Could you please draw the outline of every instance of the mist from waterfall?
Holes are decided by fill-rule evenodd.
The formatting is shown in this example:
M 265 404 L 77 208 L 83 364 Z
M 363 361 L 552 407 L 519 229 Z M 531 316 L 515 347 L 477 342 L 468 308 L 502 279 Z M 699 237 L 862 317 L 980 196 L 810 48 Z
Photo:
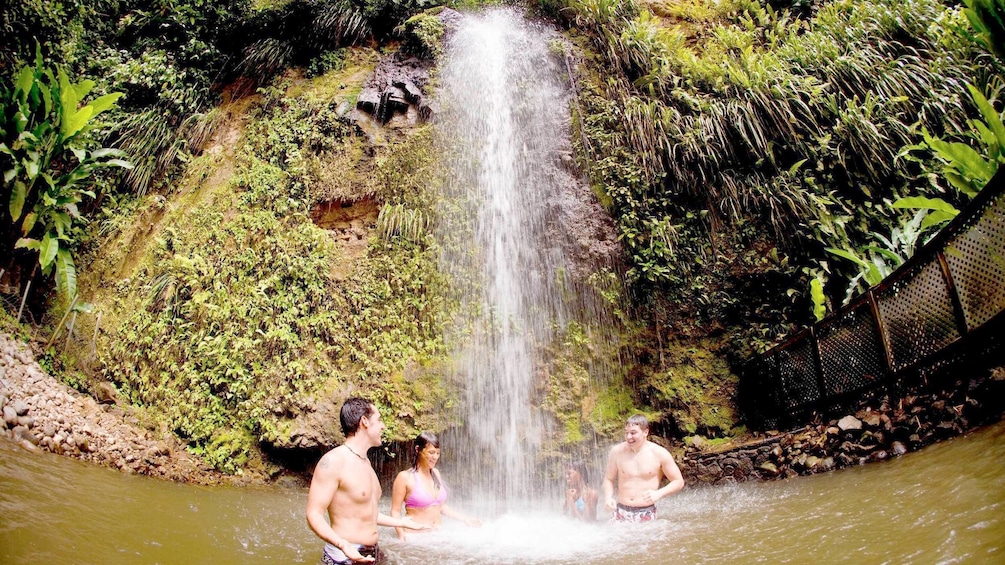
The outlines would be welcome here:
M 443 265 L 463 292 L 461 330 L 455 340 L 458 378 L 465 385 L 465 429 L 448 450 L 447 458 L 465 459 L 466 480 L 478 487 L 480 497 L 527 500 L 534 495 L 533 468 L 541 446 L 544 426 L 532 396 L 540 366 L 539 348 L 550 340 L 555 327 L 563 325 L 568 315 L 561 279 L 568 262 L 560 244 L 547 234 L 549 208 L 545 198 L 556 189 L 561 151 L 568 146 L 569 91 L 563 79 L 561 58 L 548 48 L 555 31 L 528 21 L 513 9 L 495 9 L 479 14 L 466 14 L 448 42 L 440 74 L 443 110 L 438 128 L 448 159 L 447 199 L 453 208 L 445 212 Z

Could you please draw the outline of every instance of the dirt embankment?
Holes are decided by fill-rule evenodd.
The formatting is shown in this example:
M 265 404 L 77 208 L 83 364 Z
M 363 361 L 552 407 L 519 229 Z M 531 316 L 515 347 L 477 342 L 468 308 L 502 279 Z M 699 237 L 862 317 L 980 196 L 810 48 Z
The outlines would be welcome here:
M 133 413 L 116 405 L 110 390 L 103 402 L 70 388 L 42 370 L 29 346 L 0 332 L 0 406 L 3 418 L 2 435 L 20 444 L 28 453 L 43 450 L 91 462 L 128 472 L 181 481 L 208 484 L 232 483 L 247 484 L 265 482 L 267 477 L 248 475 L 233 477 L 217 472 L 186 451 L 178 439 L 169 433 L 161 433 L 145 428 Z

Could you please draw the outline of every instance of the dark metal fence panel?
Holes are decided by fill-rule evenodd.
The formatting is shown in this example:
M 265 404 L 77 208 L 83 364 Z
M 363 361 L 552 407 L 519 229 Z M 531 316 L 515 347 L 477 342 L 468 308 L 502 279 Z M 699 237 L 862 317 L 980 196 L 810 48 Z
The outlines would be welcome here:
M 749 420 L 756 427 L 762 429 L 775 428 L 779 426 L 779 415 L 786 412 L 782 409 L 783 401 L 779 396 L 784 390 L 779 384 L 775 355 L 767 355 L 754 358 L 751 363 L 743 368 L 740 377 L 740 395 L 744 400 L 743 409 Z
M 779 422 L 791 423 L 813 410 L 836 406 L 836 401 L 881 386 L 895 386 L 908 371 L 949 363 L 956 359 L 1001 359 L 1005 338 L 994 334 L 1005 333 L 1005 166 L 1001 168 L 988 185 L 956 219 L 891 276 L 835 314 L 746 363 L 741 370 L 741 403 L 753 421 L 769 427 Z
M 876 297 L 881 316 L 887 331 L 887 347 L 891 351 L 894 371 L 900 371 L 939 351 L 960 337 L 948 285 L 938 262 L 933 261 L 902 273 L 883 288 L 876 291 Z
M 973 226 L 949 241 L 944 254 L 959 294 L 966 320 L 969 332 L 979 327 L 1005 308 L 1005 294 L 1001 291 L 1005 278 L 1005 198 L 999 198 L 990 202 L 984 213 L 978 216 Z
M 855 307 L 821 325 L 816 332 L 819 349 L 825 397 L 834 397 L 871 387 L 883 381 L 885 376 L 885 365 L 875 322 L 868 302 L 862 302 Z
M 802 409 L 819 401 L 821 397 L 819 386 L 820 379 L 817 370 L 816 355 L 814 341 L 811 334 L 807 334 L 806 338 L 794 342 L 788 347 L 778 351 L 776 357 L 777 366 L 781 379 L 780 383 L 785 393 L 785 407 L 791 410 Z

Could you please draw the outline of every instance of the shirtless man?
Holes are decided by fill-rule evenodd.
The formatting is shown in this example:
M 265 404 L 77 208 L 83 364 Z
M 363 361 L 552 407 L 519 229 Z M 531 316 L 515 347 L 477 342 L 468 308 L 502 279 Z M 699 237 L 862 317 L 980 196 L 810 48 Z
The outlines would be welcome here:
M 314 471 L 309 492 L 306 514 L 308 525 L 326 543 L 321 561 L 324 565 L 343 565 L 376 561 L 380 557 L 377 546 L 378 526 L 401 527 L 411 529 L 429 529 L 428 525 L 419 524 L 408 518 L 395 518 L 379 513 L 377 505 L 382 493 L 379 481 L 366 455 L 369 448 L 381 445 L 381 433 L 386 428 L 375 406 L 367 400 L 354 397 L 347 400 L 341 408 L 340 421 L 346 440 L 343 444 L 327 452 L 319 461 Z
M 613 513 L 613 520 L 629 522 L 647 522 L 656 519 L 656 502 L 660 499 L 680 491 L 684 486 L 684 479 L 671 454 L 661 446 L 648 441 L 649 423 L 645 415 L 637 414 L 629 418 L 625 427 L 625 441 L 613 447 L 609 454 L 603 485 L 605 508 Z M 614 481 L 618 483 L 618 497 L 614 496 Z M 660 489 L 663 476 L 670 482 Z

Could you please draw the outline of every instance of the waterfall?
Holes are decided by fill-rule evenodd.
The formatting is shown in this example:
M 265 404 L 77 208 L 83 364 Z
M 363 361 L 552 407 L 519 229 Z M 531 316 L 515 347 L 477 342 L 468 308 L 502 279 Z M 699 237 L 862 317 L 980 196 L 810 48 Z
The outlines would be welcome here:
M 448 42 L 440 74 L 442 111 L 439 132 L 447 159 L 446 199 L 449 203 L 443 224 L 443 265 L 461 291 L 463 315 L 455 341 L 458 378 L 465 388 L 465 431 L 448 450 L 448 457 L 468 460 L 467 480 L 477 485 L 482 498 L 502 497 L 503 501 L 528 500 L 540 486 L 532 480 L 535 462 L 542 443 L 544 424 L 534 404 L 535 375 L 540 371 L 540 349 L 569 316 L 562 281 L 568 260 L 560 244 L 547 230 L 550 217 L 548 197 L 558 190 L 561 151 L 568 151 L 569 92 L 560 56 L 548 49 L 554 30 L 529 22 L 513 9 L 495 9 L 479 14 L 465 14 Z

